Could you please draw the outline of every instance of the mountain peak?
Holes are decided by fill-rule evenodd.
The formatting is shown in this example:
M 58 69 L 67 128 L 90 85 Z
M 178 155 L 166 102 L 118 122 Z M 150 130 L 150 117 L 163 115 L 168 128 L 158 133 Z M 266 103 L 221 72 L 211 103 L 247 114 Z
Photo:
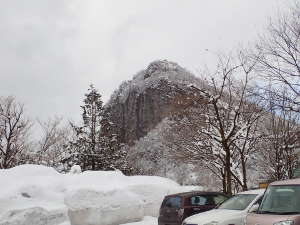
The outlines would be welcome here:
M 180 67 L 177 63 L 166 60 L 158 60 L 149 64 L 149 65 L 145 71 L 144 74 L 144 79 L 146 79 L 152 76 L 152 75 L 157 73 L 157 74 L 162 72 L 177 71 L 181 68 Z
M 111 117 L 111 121 L 116 125 L 116 129 L 115 133 L 120 137 L 120 142 L 132 145 L 139 139 L 147 134 L 151 130 L 155 128 L 157 124 L 174 113 L 188 105 L 193 103 L 195 98 L 194 90 L 189 87 L 192 85 L 201 86 L 202 81 L 187 70 L 180 66 L 176 63 L 165 60 L 160 60 L 150 63 L 148 67 L 135 75 L 132 80 L 123 82 L 117 90 L 112 94 L 110 101 L 106 104 L 106 108 L 110 110 Z

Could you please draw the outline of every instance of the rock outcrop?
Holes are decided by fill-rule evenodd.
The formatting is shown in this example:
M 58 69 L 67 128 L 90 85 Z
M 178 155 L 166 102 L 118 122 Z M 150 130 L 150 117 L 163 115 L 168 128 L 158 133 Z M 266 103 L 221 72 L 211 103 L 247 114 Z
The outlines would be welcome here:
M 115 125 L 115 133 L 117 133 L 120 139 L 120 142 L 133 145 L 135 141 L 144 136 L 160 122 L 171 114 L 193 103 L 196 97 L 197 98 L 191 85 L 195 84 L 200 87 L 201 81 L 184 68 L 175 63 L 164 60 L 153 62 L 144 70 L 135 75 L 131 81 L 127 81 L 122 83 L 118 90 L 115 91 L 110 100 L 106 106 L 110 115 L 110 119 Z

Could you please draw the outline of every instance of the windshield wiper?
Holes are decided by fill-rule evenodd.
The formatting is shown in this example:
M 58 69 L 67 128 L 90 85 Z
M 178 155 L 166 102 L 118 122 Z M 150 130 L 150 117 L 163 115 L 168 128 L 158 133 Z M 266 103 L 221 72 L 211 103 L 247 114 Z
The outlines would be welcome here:
M 294 211 L 296 212 L 283 212 L 279 214 L 284 215 L 289 215 L 296 214 L 300 214 L 299 210 L 298 212 Z
M 280 213 L 272 211 L 260 211 L 257 213 L 262 214 L 280 214 Z
M 262 214 L 270 214 L 283 215 L 287 215 L 300 214 L 300 212 L 295 212 L 297 211 L 293 212 L 282 212 L 268 211 L 260 211 L 257 213 Z

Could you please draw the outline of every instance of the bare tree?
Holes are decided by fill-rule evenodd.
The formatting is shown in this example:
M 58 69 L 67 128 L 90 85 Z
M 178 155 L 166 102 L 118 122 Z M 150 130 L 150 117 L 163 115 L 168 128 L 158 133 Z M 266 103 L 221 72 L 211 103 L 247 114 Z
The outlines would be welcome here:
M 22 152 L 27 148 L 27 144 L 29 131 L 31 124 L 29 120 L 25 118 L 24 113 L 24 106 L 16 102 L 15 97 L 0 97 L 0 168 L 9 168 L 14 166 L 18 164 Z
M 234 180 L 242 189 L 247 190 L 247 178 L 246 169 L 249 157 L 251 157 L 251 152 L 255 151 L 254 145 L 257 138 L 256 133 L 259 120 L 263 113 L 263 109 L 257 106 L 249 94 L 249 77 L 254 68 L 255 62 L 251 62 L 246 56 L 240 53 L 236 61 L 232 57 L 220 58 L 218 70 L 212 77 L 206 88 L 200 88 L 192 85 L 196 94 L 200 96 L 198 103 L 194 108 L 194 111 L 188 108 L 188 113 L 181 115 L 181 125 L 175 125 L 175 130 L 169 134 L 180 135 L 179 137 L 169 137 L 167 139 L 176 143 L 170 147 L 176 156 L 180 158 L 203 163 L 205 167 L 209 169 L 222 180 L 224 193 L 232 194 L 233 189 L 232 185 Z M 233 78 L 238 75 L 245 75 L 238 81 Z
M 293 173 L 297 164 L 298 159 L 295 150 L 300 147 L 299 138 L 300 129 L 299 122 L 299 114 L 289 110 L 287 110 L 289 105 L 292 104 L 284 98 L 279 103 L 276 95 L 274 98 L 272 90 L 269 94 L 269 102 L 270 112 L 269 119 L 265 123 L 265 135 L 262 150 L 263 170 L 268 178 L 268 179 L 273 180 L 280 180 L 289 178 L 293 178 Z M 286 94 L 284 89 L 280 94 L 283 98 Z M 277 109 L 278 104 L 282 106 L 281 110 Z
M 64 156 L 65 146 L 69 142 L 70 131 L 69 133 L 70 128 L 61 125 L 63 119 L 59 117 L 51 118 L 44 122 L 38 120 L 38 124 L 40 125 L 42 133 L 41 139 L 37 142 L 37 151 L 34 155 L 34 159 L 33 159 L 35 163 L 53 167 L 57 168 L 61 163 L 61 161 Z
M 244 102 L 244 106 L 240 116 L 240 122 L 244 127 L 241 131 L 236 137 L 236 140 L 232 143 L 237 155 L 237 161 L 235 170 L 241 170 L 241 173 L 236 173 L 236 175 L 233 175 L 238 184 L 242 187 L 242 190 L 248 190 L 247 177 L 248 166 L 251 162 L 254 163 L 256 162 L 253 160 L 253 153 L 259 152 L 260 145 L 260 141 L 263 137 L 263 133 L 260 132 L 262 119 L 265 115 L 265 111 L 260 105 L 260 99 L 256 98 L 254 102 Z
M 287 15 L 279 15 L 277 21 L 271 21 L 268 28 L 268 32 L 263 36 L 261 37 L 259 42 L 256 46 L 257 51 L 256 58 L 259 62 L 257 68 L 264 77 L 272 81 L 273 86 L 277 86 L 278 88 L 285 87 L 289 91 L 289 95 L 281 96 L 279 92 L 274 92 L 274 96 L 277 98 L 283 98 L 293 104 L 287 105 L 289 110 L 300 111 L 300 98 L 299 100 L 300 92 L 300 44 L 300 5 L 295 5 Z

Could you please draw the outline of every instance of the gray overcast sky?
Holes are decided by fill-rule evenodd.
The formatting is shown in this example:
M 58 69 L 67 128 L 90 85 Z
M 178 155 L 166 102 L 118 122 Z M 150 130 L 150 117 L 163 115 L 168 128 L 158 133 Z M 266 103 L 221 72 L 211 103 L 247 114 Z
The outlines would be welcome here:
M 145 67 L 152 61 L 158 59 L 166 59 L 174 61 L 193 71 L 210 62 L 212 53 L 231 50 L 241 44 L 246 45 L 255 38 L 267 23 L 270 16 L 275 15 L 278 9 L 287 5 L 288 0 L 25 0 L 0 0 L 0 96 L 12 95 L 25 104 L 27 112 L 33 119 L 38 117 L 44 119 L 54 115 L 60 115 L 68 119 L 78 120 L 80 116 L 80 106 L 89 84 L 93 83 L 103 96 L 105 102 L 123 80 L 131 79 L 134 74 Z

